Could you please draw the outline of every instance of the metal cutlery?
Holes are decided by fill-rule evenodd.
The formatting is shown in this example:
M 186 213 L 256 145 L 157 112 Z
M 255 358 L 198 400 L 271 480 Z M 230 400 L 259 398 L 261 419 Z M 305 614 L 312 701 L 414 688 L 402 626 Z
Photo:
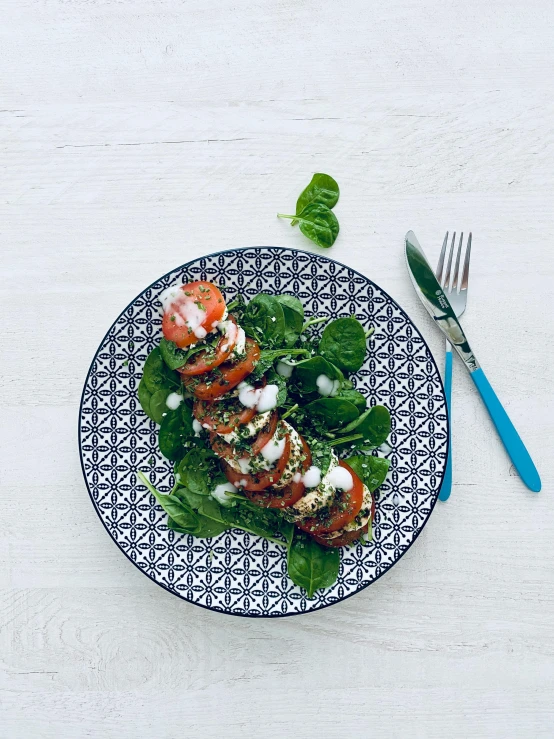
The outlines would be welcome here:
M 447 295 L 458 321 L 465 310 L 467 302 L 468 284 L 472 239 L 472 234 L 470 233 L 467 242 L 463 264 L 463 272 L 460 277 L 460 267 L 463 244 L 463 231 L 460 235 L 454 270 L 452 273 L 452 264 L 456 240 L 456 231 L 452 235 L 446 270 L 444 266 L 450 232 L 446 231 L 436 271 L 437 280 Z M 452 438 L 451 429 L 452 407 L 451 399 L 452 389 L 452 345 L 447 338 L 446 343 L 444 378 L 444 386 L 449 418 L 450 442 L 445 473 L 438 500 L 445 501 L 450 497 L 452 486 Z
M 413 231 L 406 233 L 405 246 L 408 269 L 416 292 L 425 307 L 463 362 L 479 392 L 501 439 L 515 467 L 523 481 L 532 491 L 539 492 L 541 488 L 541 481 L 537 470 L 526 448 L 475 357 L 448 297 L 435 276 Z

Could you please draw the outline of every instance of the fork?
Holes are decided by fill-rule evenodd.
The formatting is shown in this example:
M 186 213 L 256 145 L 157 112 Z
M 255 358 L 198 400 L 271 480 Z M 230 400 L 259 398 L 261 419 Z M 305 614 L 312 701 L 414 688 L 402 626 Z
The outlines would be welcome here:
M 467 300 L 469 269 L 472 240 L 472 232 L 468 237 L 463 266 L 463 272 L 460 280 L 460 266 L 463 243 L 463 231 L 460 235 L 454 270 L 452 274 L 452 263 L 456 239 L 456 231 L 452 236 L 446 269 L 443 276 L 444 264 L 448 242 L 449 232 L 447 231 L 445 235 L 436 271 L 436 278 L 446 294 L 458 319 L 462 316 L 466 308 Z M 444 385 L 448 414 L 449 431 L 450 441 L 445 472 L 442 486 L 439 495 L 439 500 L 445 501 L 450 497 L 452 485 L 452 449 L 451 416 L 452 371 L 453 361 L 452 346 L 446 339 Z

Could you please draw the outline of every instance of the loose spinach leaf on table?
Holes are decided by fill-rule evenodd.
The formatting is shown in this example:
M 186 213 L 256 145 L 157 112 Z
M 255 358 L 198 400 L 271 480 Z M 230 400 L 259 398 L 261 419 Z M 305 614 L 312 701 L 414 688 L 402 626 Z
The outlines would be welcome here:
M 315 173 L 312 178 L 309 184 L 300 195 L 297 201 L 296 208 L 296 215 L 300 214 L 308 205 L 315 204 L 321 204 L 327 206 L 330 210 L 335 206 L 338 201 L 340 193 L 338 183 L 330 176 L 323 173 Z
M 192 410 L 188 401 L 182 401 L 176 410 L 168 410 L 161 423 L 159 431 L 158 440 L 160 450 L 165 457 L 172 461 L 179 461 L 184 457 L 187 451 L 183 444 L 195 436 L 192 425 Z
M 384 482 L 390 467 L 390 460 L 384 458 L 367 455 L 359 454 L 350 457 L 344 460 L 354 471 L 372 493 Z
M 352 317 L 343 317 L 335 320 L 327 325 L 324 330 L 319 345 L 319 353 L 326 359 L 341 369 L 352 372 L 356 372 L 362 367 L 366 353 L 366 337 L 364 329 L 358 320 Z
M 305 411 L 309 418 L 311 416 L 321 421 L 327 429 L 336 429 L 356 419 L 359 415 L 358 410 L 354 404 L 347 400 L 335 397 L 336 398 L 320 398 L 311 402 L 305 406 Z
M 183 458 L 175 466 L 175 476 L 179 484 L 187 488 L 193 493 L 206 496 L 219 484 L 227 482 L 225 477 L 221 470 L 218 457 L 211 449 L 205 448 L 194 448 L 187 452 Z
M 294 223 L 298 223 L 301 231 L 304 235 L 318 245 L 324 248 L 329 248 L 334 244 L 339 232 L 339 223 L 333 212 L 325 205 L 314 203 L 306 207 L 300 214 L 295 215 L 277 214 L 282 218 L 291 219 Z
M 282 347 L 285 335 L 285 319 L 282 305 L 274 296 L 260 293 L 247 304 L 242 321 L 242 325 L 247 335 L 255 339 L 262 348 L 273 348 Z
M 335 366 L 321 356 L 314 356 L 312 358 L 298 362 L 295 366 L 293 375 L 294 381 L 299 391 L 303 394 L 318 393 L 317 380 L 320 375 L 325 375 L 331 380 L 337 380 L 342 383 L 343 377 L 342 372 Z
M 304 321 L 304 311 L 302 303 L 297 297 L 285 294 L 275 296 L 276 300 L 280 303 L 283 310 L 285 322 L 285 331 L 284 338 L 285 346 L 289 347 L 293 347 L 301 334 Z
M 312 598 L 316 590 L 331 586 L 337 579 L 340 563 L 340 550 L 336 548 L 327 548 L 320 545 L 313 539 L 295 529 L 288 551 L 287 561 L 288 567 L 288 573 L 293 582 L 306 590 L 308 598 Z

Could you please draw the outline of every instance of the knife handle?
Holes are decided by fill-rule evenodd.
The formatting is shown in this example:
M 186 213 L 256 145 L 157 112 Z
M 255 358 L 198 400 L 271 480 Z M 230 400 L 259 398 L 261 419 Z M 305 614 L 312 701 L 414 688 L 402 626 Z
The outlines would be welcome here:
M 453 358 L 452 347 L 446 339 L 445 365 L 444 376 L 444 387 L 446 400 L 448 419 L 449 442 L 447 460 L 443 479 L 438 498 L 442 501 L 446 501 L 450 497 L 452 486 L 452 445 L 451 422 L 451 406 L 452 384 Z
M 524 483 L 534 492 L 539 492 L 541 488 L 541 481 L 537 470 L 526 448 L 481 368 L 479 368 L 470 374 L 493 421 L 499 435 L 515 467 Z

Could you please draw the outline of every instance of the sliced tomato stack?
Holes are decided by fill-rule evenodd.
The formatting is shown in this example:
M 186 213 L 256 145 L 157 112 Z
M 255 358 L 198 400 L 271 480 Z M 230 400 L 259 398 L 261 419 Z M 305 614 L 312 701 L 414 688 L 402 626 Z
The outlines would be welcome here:
M 220 457 L 222 469 L 230 482 L 240 488 L 251 501 L 262 507 L 280 509 L 288 508 L 298 502 L 306 492 L 302 476 L 312 465 L 312 455 L 306 442 L 301 436 L 302 451 L 297 469 L 292 477 L 288 469 L 288 484 L 276 488 L 288 466 L 293 449 L 293 441 L 284 424 L 281 428 L 277 411 L 272 412 L 266 424 L 252 441 L 248 454 L 223 440 L 220 435 L 237 432 L 240 439 L 240 427 L 252 422 L 257 414 L 257 409 L 244 407 L 236 397 L 224 398 L 252 373 L 260 357 L 260 346 L 252 339 L 246 337 L 244 351 L 238 358 L 233 356 L 240 330 L 233 316 L 226 318 L 225 332 L 217 342 L 194 354 L 188 362 L 178 369 L 184 384 L 195 397 L 193 412 L 195 418 L 209 431 L 212 449 Z M 225 302 L 219 289 L 210 282 L 198 281 L 181 286 L 181 291 L 171 295 L 174 299 L 163 313 L 162 328 L 164 336 L 181 348 L 187 348 L 214 330 L 225 316 Z M 339 461 L 340 466 L 348 470 L 352 476 L 354 486 L 347 492 L 337 495 L 331 506 L 315 516 L 296 521 L 296 525 L 323 545 L 333 547 L 344 546 L 368 531 L 368 524 L 357 530 L 344 532 L 334 537 L 328 536 L 342 529 L 354 520 L 360 511 L 363 502 L 364 490 L 361 480 L 345 462 Z M 285 440 L 283 452 L 270 469 L 266 469 L 261 451 L 277 434 Z M 243 460 L 256 471 L 242 473 L 230 462 Z M 186 316 L 192 316 L 196 326 L 193 331 Z M 257 387 L 265 386 L 264 377 Z M 374 516 L 374 501 L 370 516 Z

